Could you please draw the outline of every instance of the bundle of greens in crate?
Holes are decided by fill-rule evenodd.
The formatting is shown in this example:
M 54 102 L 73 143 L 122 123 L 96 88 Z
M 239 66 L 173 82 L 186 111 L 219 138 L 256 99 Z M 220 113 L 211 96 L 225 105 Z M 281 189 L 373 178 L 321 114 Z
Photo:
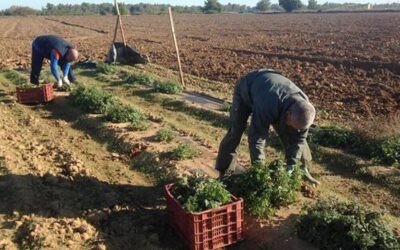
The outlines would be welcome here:
M 232 198 L 230 193 L 226 190 L 224 185 L 219 181 L 214 179 L 210 179 L 199 175 L 193 175 L 195 176 L 185 177 L 179 180 L 173 187 L 172 192 L 173 196 L 177 199 L 186 211 L 193 212 L 199 212 L 214 208 L 217 208 L 232 201 Z

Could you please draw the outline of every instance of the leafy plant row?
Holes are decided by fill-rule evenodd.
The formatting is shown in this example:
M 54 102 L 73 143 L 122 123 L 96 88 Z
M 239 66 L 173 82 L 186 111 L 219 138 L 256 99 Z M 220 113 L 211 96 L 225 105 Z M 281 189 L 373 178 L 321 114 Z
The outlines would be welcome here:
M 310 137 L 310 142 L 324 146 L 344 149 L 354 154 L 370 159 L 372 159 L 380 163 L 391 165 L 396 164 L 396 165 L 400 164 L 400 135 L 395 135 L 378 138 L 380 137 L 373 138 L 351 130 L 334 126 L 319 127 L 313 131 Z
M 299 237 L 314 244 L 324 250 L 332 250 L 341 249 L 345 250 L 360 249 L 370 250 L 375 249 L 387 250 L 392 249 L 400 249 L 400 242 L 396 238 L 392 229 L 382 219 L 380 214 L 366 209 L 355 203 L 348 203 L 338 202 L 334 200 L 320 200 L 313 206 L 305 208 L 296 225 L 296 230 Z
M 145 116 L 140 112 L 133 107 L 132 106 L 124 105 L 116 98 L 110 94 L 104 91 L 94 87 L 83 86 L 79 86 L 77 89 L 73 90 L 69 97 L 72 101 L 74 105 L 78 106 L 84 110 L 91 113 L 100 114 L 104 114 L 106 120 L 112 122 L 116 123 L 129 122 L 135 130 L 145 130 L 148 125 Z
M 132 84 L 139 84 L 154 88 L 155 93 L 156 92 L 167 94 L 175 94 L 179 93 L 183 91 L 183 87 L 178 83 L 171 81 L 159 81 L 152 78 L 151 76 L 143 74 L 136 74 L 128 72 L 122 72 L 122 79 L 126 82 Z
M 243 197 L 245 204 L 245 208 L 247 213 L 258 218 L 267 218 L 274 215 L 278 208 L 294 203 L 296 201 L 297 193 L 301 186 L 301 173 L 298 167 L 296 167 L 294 173 L 289 174 L 285 166 L 284 162 L 279 159 L 268 164 L 257 164 L 248 169 L 244 174 L 237 176 L 233 176 L 228 182 L 228 189 L 232 191 L 232 193 L 239 197 Z
M 12 82 L 13 84 L 18 85 L 24 85 L 28 83 L 28 79 L 17 72 L 18 71 L 12 70 L 5 70 L 4 73 L 5 78 Z

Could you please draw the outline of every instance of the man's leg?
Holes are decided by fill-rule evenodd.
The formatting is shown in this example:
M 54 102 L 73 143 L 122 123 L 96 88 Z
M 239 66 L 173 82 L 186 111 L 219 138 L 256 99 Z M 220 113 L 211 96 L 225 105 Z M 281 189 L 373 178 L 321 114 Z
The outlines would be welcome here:
M 75 83 L 76 79 L 76 78 L 73 72 L 73 67 L 71 64 L 70 69 L 68 74 L 68 78 L 71 83 Z
M 265 148 L 267 132 L 263 135 L 261 135 L 255 132 L 252 126 L 249 128 L 248 138 L 250 153 L 251 163 L 254 164 L 264 164 L 265 160 Z
M 30 83 L 38 85 L 39 83 L 39 78 L 42 66 L 43 61 L 44 59 L 40 52 L 39 52 L 32 48 L 32 55 L 31 68 Z
M 311 151 L 307 142 L 306 142 L 304 146 L 303 147 L 303 151 L 301 160 L 302 164 L 302 169 L 305 177 L 311 182 L 315 184 L 320 184 L 320 182 L 314 178 L 312 176 L 309 172 L 311 165 L 312 158 Z
M 237 152 L 237 148 L 240 143 L 242 135 L 246 127 L 248 118 L 250 116 L 251 110 L 249 106 L 244 103 L 243 99 L 240 94 L 242 90 L 248 88 L 243 88 L 243 84 L 247 84 L 245 80 L 241 79 L 236 86 L 234 91 L 233 100 L 230 112 L 230 118 L 231 126 L 227 133 L 221 142 L 218 153 L 216 164 L 216 168 L 223 176 L 229 168 L 234 168 L 234 163 Z M 230 170 L 234 171 L 234 169 L 230 169 Z

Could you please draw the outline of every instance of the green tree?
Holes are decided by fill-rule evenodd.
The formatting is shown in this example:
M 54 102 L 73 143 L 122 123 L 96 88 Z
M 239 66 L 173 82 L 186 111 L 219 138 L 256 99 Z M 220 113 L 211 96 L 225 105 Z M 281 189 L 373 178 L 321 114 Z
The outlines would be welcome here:
M 292 12 L 294 10 L 301 8 L 303 5 L 301 1 L 302 0 L 279 0 L 279 5 L 283 7 L 287 12 Z
M 318 9 L 318 4 L 316 0 L 309 0 L 308 3 L 308 9 L 314 10 Z
M 220 13 L 222 9 L 222 5 L 217 1 L 219 0 L 206 0 L 205 3 L 205 5 L 203 9 L 204 13 L 211 14 L 216 13 Z
M 269 9 L 270 9 L 270 7 L 271 5 L 269 0 L 261 0 L 257 3 L 256 8 L 257 10 L 261 11 L 265 11 Z

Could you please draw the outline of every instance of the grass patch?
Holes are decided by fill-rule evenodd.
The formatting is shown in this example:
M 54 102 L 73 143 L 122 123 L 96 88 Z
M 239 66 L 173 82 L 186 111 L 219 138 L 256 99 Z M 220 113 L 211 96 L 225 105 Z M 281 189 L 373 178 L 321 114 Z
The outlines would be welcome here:
M 260 219 L 269 217 L 274 215 L 277 209 L 282 206 L 286 206 L 296 201 L 297 195 L 296 191 L 300 189 L 302 176 L 298 167 L 295 168 L 294 172 L 290 175 L 287 170 L 283 161 L 277 160 L 267 164 L 257 164 L 248 169 L 245 173 L 239 176 L 232 176 L 231 180 L 228 180 L 228 185 L 232 193 L 240 197 L 243 197 L 246 205 L 245 208 L 247 213 Z
M 220 181 L 204 177 L 202 176 L 194 175 L 189 177 L 185 177 L 181 179 L 174 185 L 172 189 L 172 193 L 176 199 L 180 202 L 185 210 L 191 212 L 199 212 L 214 208 L 217 208 L 224 204 L 231 202 L 231 194 L 226 190 L 224 185 Z
M 389 135 L 381 137 L 378 136 L 374 137 L 369 136 L 357 131 L 352 131 L 348 129 L 334 126 L 318 127 L 310 136 L 310 142 L 323 146 L 343 149 L 349 152 L 365 158 L 371 159 L 379 163 L 389 165 L 400 165 L 400 135 Z
M 172 158 L 178 160 L 192 159 L 199 155 L 199 153 L 196 147 L 191 144 L 185 143 L 180 143 L 177 147 L 170 152 L 171 159 Z
M 161 142 L 169 142 L 171 141 L 176 137 L 176 133 L 170 129 L 166 128 L 161 128 L 163 129 L 158 130 L 155 136 L 155 140 Z
M 154 82 L 155 82 L 153 78 L 147 75 L 143 74 L 136 74 L 124 71 L 121 75 L 122 80 L 130 84 L 139 84 L 147 86 L 153 86 Z
M 175 94 L 180 93 L 183 91 L 183 87 L 178 83 L 170 81 L 165 81 L 167 82 L 158 82 L 154 84 L 154 91 L 157 92 L 167 94 Z
M 140 112 L 130 106 L 124 106 L 120 104 L 110 106 L 107 110 L 105 118 L 106 120 L 114 123 L 118 123 L 129 122 L 135 130 L 146 130 L 148 126 L 148 124 L 144 115 Z
M 392 229 L 388 227 L 386 222 L 383 221 L 381 215 L 376 212 L 368 210 L 355 203 L 350 203 L 338 202 L 334 200 L 320 200 L 313 206 L 309 207 L 305 207 L 303 213 L 299 219 L 296 226 L 296 231 L 300 238 L 310 242 L 322 249 L 330 250 L 339 249 L 380 249 L 384 250 L 395 249 L 400 249 L 400 242 L 395 236 Z
M 86 111 L 98 114 L 102 114 L 106 113 L 109 108 L 114 107 L 119 105 L 119 101 L 114 97 L 110 94 L 97 88 L 93 87 L 79 86 L 78 88 L 74 89 L 71 93 L 69 97 L 73 104 L 81 108 Z
M 114 65 L 109 64 L 102 62 L 98 62 L 96 66 L 96 71 L 103 74 L 110 75 L 114 74 L 118 72 L 118 67 Z
M 24 85 L 28 83 L 28 79 L 17 72 L 18 71 L 12 70 L 6 70 L 4 73 L 5 78 L 12 82 L 13 84 L 18 85 Z

